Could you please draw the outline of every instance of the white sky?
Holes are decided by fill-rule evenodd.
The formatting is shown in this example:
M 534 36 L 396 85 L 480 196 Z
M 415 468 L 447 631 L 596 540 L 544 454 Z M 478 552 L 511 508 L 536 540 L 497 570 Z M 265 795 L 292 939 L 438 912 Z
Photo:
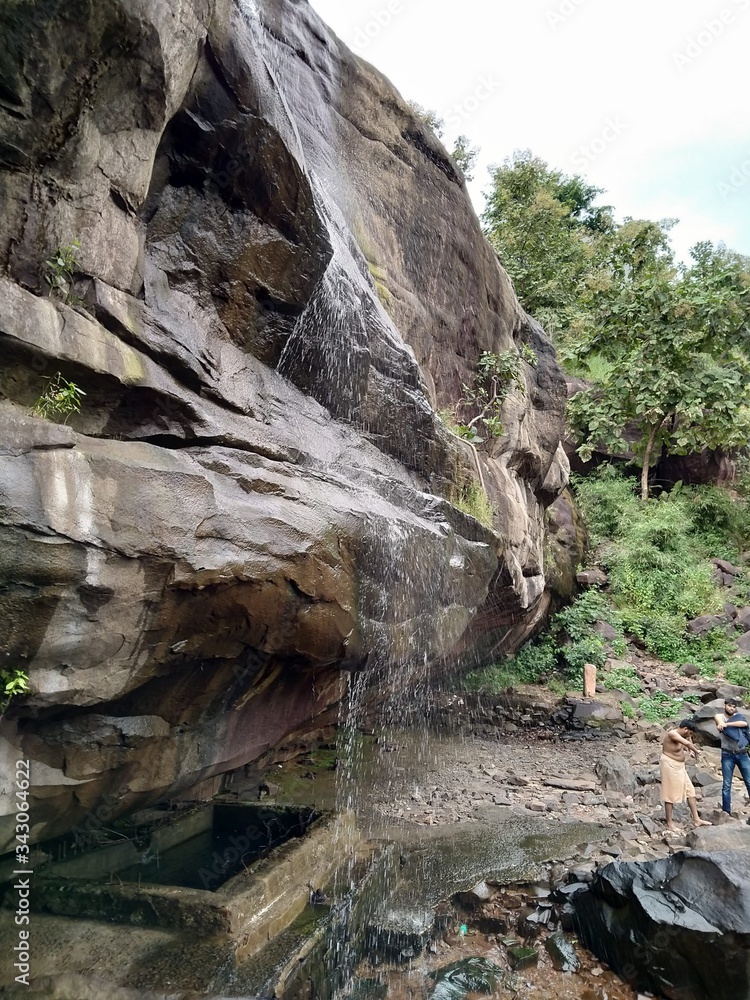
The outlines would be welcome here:
M 680 219 L 672 238 L 680 257 L 698 240 L 711 239 L 750 255 L 750 0 L 368 0 L 310 0 L 313 7 L 345 43 L 387 75 L 401 93 L 451 120 L 443 140 L 450 148 L 456 135 L 464 132 L 482 150 L 471 191 L 476 209 L 481 211 L 489 164 L 500 162 L 515 149 L 528 148 L 563 172 L 580 173 L 606 191 L 601 200 L 614 206 L 619 216 Z

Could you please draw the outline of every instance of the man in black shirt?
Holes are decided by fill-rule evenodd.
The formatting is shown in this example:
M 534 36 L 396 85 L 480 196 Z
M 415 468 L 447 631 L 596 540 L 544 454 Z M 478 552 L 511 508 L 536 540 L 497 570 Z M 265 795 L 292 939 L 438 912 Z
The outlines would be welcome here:
M 731 800 L 732 782 L 735 766 L 739 769 L 750 797 L 750 758 L 747 751 L 749 741 L 748 734 L 748 723 L 744 715 L 738 712 L 736 701 L 727 698 L 724 704 L 724 713 L 715 715 L 714 720 L 721 735 L 721 759 L 723 783 L 722 792 L 722 810 L 731 815 Z

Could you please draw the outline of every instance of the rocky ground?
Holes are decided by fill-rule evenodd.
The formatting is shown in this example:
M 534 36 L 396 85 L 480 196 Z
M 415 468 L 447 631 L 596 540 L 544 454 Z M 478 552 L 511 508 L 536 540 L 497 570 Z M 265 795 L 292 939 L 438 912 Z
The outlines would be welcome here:
M 638 995 L 578 943 L 563 903 L 551 901 L 564 885 L 589 882 L 595 869 L 616 859 L 650 861 L 686 848 L 713 850 L 750 848 L 750 802 L 739 777 L 734 782 L 732 818 L 721 812 L 720 749 L 711 718 L 728 694 L 739 695 L 741 690 L 716 680 L 702 679 L 642 655 L 629 656 L 646 692 L 662 691 L 674 698 L 678 716 L 689 715 L 699 719 L 701 754 L 696 764 L 687 765 L 697 792 L 699 811 L 713 826 L 694 831 L 687 806 L 675 807 L 676 835 L 666 831 L 660 793 L 658 763 L 666 727 L 644 718 L 624 718 L 621 706 L 630 700 L 623 693 L 598 691 L 593 700 L 571 693 L 562 700 L 542 689 L 528 688 L 503 697 L 449 694 L 435 698 L 426 725 L 384 730 L 375 727 L 359 765 L 356 786 L 367 791 L 359 798 L 360 814 L 373 836 L 392 836 L 395 828 L 407 836 L 482 822 L 488 808 L 503 807 L 528 818 L 595 823 L 605 828 L 605 838 L 578 845 L 577 853 L 550 864 L 537 885 L 480 886 L 477 898 L 453 899 L 457 914 L 444 940 L 411 962 L 360 968 L 362 979 L 377 984 L 370 995 L 395 1000 L 425 996 L 432 983 L 430 973 L 471 956 L 485 957 L 501 970 L 495 997 L 635 1000 Z M 565 972 L 545 942 L 563 933 L 574 952 L 575 968 Z M 281 785 L 307 763 L 298 761 L 279 768 Z M 531 948 L 530 964 L 517 966 L 512 953 L 515 948 Z M 305 781 L 314 786 L 320 778 L 308 770 Z

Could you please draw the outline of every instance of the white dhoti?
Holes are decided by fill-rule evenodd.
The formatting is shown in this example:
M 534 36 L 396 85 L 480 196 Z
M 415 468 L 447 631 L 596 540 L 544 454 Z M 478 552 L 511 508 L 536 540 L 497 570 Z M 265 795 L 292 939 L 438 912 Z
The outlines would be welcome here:
M 661 798 L 664 803 L 684 803 L 688 798 L 695 798 L 695 789 L 687 773 L 685 762 L 678 761 L 662 753 L 660 760 Z

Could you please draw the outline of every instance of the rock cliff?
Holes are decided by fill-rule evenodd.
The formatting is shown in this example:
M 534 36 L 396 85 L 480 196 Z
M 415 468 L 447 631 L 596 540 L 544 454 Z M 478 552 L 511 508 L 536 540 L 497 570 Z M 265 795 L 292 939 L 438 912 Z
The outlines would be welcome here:
M 520 309 L 508 279 L 483 239 L 456 165 L 384 77 L 348 52 L 303 0 L 13 0 L 0 13 L 0 490 L 0 668 L 28 670 L 33 693 L 14 703 L 1 721 L 3 771 L 20 756 L 33 759 L 32 831 L 36 839 L 59 833 L 105 809 L 108 819 L 253 760 L 291 735 L 313 731 L 341 696 L 347 672 L 375 664 L 397 674 L 416 660 L 435 663 L 476 647 L 494 651 L 539 616 L 544 588 L 544 509 L 566 483 L 568 466 L 560 444 L 565 387 L 544 334 Z M 481 464 L 495 512 L 493 531 L 450 504 L 476 476 L 475 457 L 437 418 L 437 408 L 456 401 L 482 350 L 518 349 L 526 342 L 538 353 L 538 368 L 523 365 L 527 391 L 511 393 L 503 409 L 504 434 Z M 61 423 L 34 416 L 33 406 L 58 371 L 86 392 L 81 413 Z M 45 260 L 78 240 L 73 287 L 49 294 Z

